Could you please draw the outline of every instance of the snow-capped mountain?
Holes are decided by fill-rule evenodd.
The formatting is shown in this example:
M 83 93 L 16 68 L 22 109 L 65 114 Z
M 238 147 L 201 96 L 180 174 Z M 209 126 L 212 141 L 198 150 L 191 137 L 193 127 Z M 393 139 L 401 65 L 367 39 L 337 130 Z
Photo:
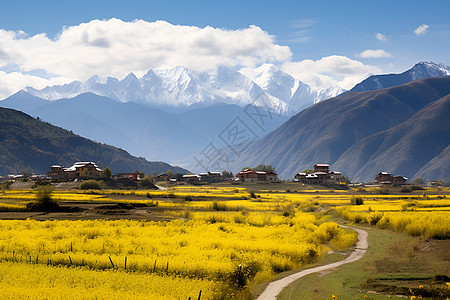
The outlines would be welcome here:
M 436 77 L 441 77 L 450 76 L 450 66 L 448 66 L 444 64 L 439 64 L 431 62 L 420 62 L 414 66 L 410 71 L 413 80 L 419 80 L 417 79 Z
M 72 98 L 84 93 L 90 92 L 122 102 L 134 102 L 154 107 L 160 107 L 184 111 L 191 107 L 208 107 L 219 103 L 234 104 L 243 107 L 249 104 L 264 107 L 283 115 L 291 115 L 321 100 L 335 96 L 343 92 L 340 88 L 323 89 L 311 87 L 294 78 L 273 65 L 263 65 L 257 69 L 257 76 L 255 81 L 230 68 L 222 66 L 213 71 L 201 72 L 190 70 L 180 66 L 172 69 L 162 70 L 149 70 L 141 79 L 131 73 L 122 80 L 110 77 L 104 78 L 94 75 L 85 82 L 75 81 L 69 84 L 47 87 L 41 90 L 28 87 L 23 90 L 33 95 L 48 100 L 55 100 L 63 98 Z
M 371 76 L 355 86 L 349 92 L 358 92 L 376 90 L 382 89 L 399 85 L 405 84 L 409 82 L 424 78 L 443 77 L 450 76 L 450 66 L 435 63 L 431 62 L 419 62 L 410 69 L 402 73 L 398 74 L 391 74 L 375 75 Z
M 293 111 L 298 112 L 322 100 L 334 97 L 346 91 L 339 87 L 322 88 L 316 87 L 312 87 L 306 84 L 286 73 L 273 64 L 263 64 L 255 70 L 253 81 L 259 85 L 265 92 L 286 102 Z
M 110 77 L 104 78 L 95 75 L 84 82 L 76 81 L 69 84 L 47 87 L 41 90 L 28 87 L 24 90 L 35 96 L 49 100 L 55 100 L 63 98 L 71 98 L 84 93 L 89 92 L 124 102 L 130 101 L 155 107 L 163 107 L 185 109 L 194 105 L 198 107 L 206 107 L 220 103 L 235 104 L 242 107 L 249 104 L 266 107 L 280 114 L 287 115 L 292 113 L 290 107 L 280 99 L 264 92 L 260 87 L 242 74 L 227 67 L 220 67 L 213 71 L 201 72 L 190 70 L 183 67 L 177 67 L 167 70 L 150 70 L 141 78 L 137 78 L 132 72 L 122 80 Z

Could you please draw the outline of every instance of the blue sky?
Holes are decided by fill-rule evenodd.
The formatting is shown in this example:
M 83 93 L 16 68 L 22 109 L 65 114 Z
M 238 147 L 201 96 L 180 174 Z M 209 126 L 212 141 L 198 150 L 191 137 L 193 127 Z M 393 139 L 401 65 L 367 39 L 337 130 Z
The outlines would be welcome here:
M 126 64 L 116 58 L 111 60 L 99 59 L 104 64 L 111 64 L 110 73 L 98 67 L 92 67 L 94 60 L 80 70 L 71 73 L 52 66 L 51 56 L 57 57 L 58 51 L 68 51 L 63 47 L 55 48 L 54 42 L 65 29 L 96 20 L 106 20 L 116 18 L 127 23 L 137 19 L 152 23 L 158 20 L 163 20 L 172 25 L 183 25 L 200 29 L 207 26 L 224 31 L 214 33 L 219 40 L 228 32 L 234 32 L 239 40 L 239 32 L 254 24 L 273 40 L 263 42 L 265 37 L 259 32 L 248 33 L 249 36 L 256 36 L 254 45 L 264 42 L 267 49 L 255 62 L 246 56 L 240 61 L 230 61 L 226 55 L 242 54 L 246 49 L 232 50 L 220 55 L 214 52 L 215 60 L 207 60 L 209 64 L 226 64 L 235 68 L 249 69 L 267 62 L 279 65 L 286 71 L 310 84 L 325 85 L 339 84 L 347 87 L 369 73 L 401 72 L 409 68 L 419 61 L 431 61 L 449 64 L 450 42 L 450 1 L 308 1 L 86 1 L 77 1 L 13 1 L 3 2 L 0 12 L 0 28 L 6 36 L 0 39 L 0 82 L 6 86 L 11 82 L 9 89 L 0 90 L 0 97 L 19 87 L 21 76 L 29 76 L 22 81 L 39 87 L 45 84 L 63 82 L 75 79 L 83 80 L 92 75 L 88 69 L 104 75 L 120 77 L 132 71 L 138 74 L 149 68 L 170 67 L 174 64 L 184 64 L 182 59 L 176 59 L 171 62 L 166 58 L 160 59 L 165 63 L 157 64 L 157 57 L 143 57 L 141 62 L 153 59 L 153 63 L 139 65 L 139 59 L 133 64 Z M 359 70 L 349 77 L 337 69 L 352 66 Z M 97 55 L 112 57 L 114 54 L 98 51 L 86 52 L 89 57 Z M 321 75 L 314 78 L 303 75 L 306 67 Z M 48 41 L 32 41 L 35 36 L 45 32 Z M 95 43 L 103 41 L 109 46 L 114 47 L 115 42 L 96 37 Z M 274 45 L 287 48 L 291 54 L 281 53 Z M 35 49 L 39 55 L 20 49 L 26 46 Z M 103 29 L 96 31 L 115 30 L 119 27 L 105 25 Z M 4 32 L 15 32 L 24 32 L 8 38 Z M 69 57 L 62 57 L 53 63 L 60 65 Z M 35 55 L 42 63 L 31 61 Z M 195 68 L 200 66 L 188 63 L 187 67 Z M 159 43 L 160 35 L 151 39 Z M 179 56 L 190 56 L 188 50 Z M 423 31 L 414 32 L 422 24 Z M 49 57 L 44 57 L 45 50 L 49 52 Z M 79 49 L 73 56 L 85 50 Z M 253 44 L 246 51 L 252 51 Z M 172 51 L 167 56 L 175 56 Z M 327 63 L 320 59 L 328 58 Z M 48 61 L 49 68 L 43 64 Z M 129 54 L 133 58 L 137 53 Z M 158 57 L 165 56 L 160 52 Z

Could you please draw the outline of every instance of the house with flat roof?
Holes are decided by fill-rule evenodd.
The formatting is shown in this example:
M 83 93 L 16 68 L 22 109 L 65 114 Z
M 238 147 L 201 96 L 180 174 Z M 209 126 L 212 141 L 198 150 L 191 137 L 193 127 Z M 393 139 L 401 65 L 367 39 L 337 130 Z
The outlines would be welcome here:
M 97 167 L 96 163 L 90 162 L 77 162 L 69 168 L 64 168 L 58 165 L 54 165 L 50 167 L 49 176 L 53 179 L 66 179 L 89 178 L 104 178 L 104 171 Z
M 315 171 L 307 173 L 302 172 L 298 173 L 293 177 L 295 181 L 307 184 L 313 184 L 336 183 L 340 183 L 342 180 L 342 173 L 335 171 L 329 171 L 330 165 L 322 163 L 317 163 L 313 166 Z
M 408 178 L 404 177 L 405 176 L 397 175 L 393 176 L 392 174 L 388 172 L 382 171 L 377 174 L 374 182 L 380 184 L 405 184 Z
M 274 172 L 268 171 L 270 172 L 260 171 L 255 171 L 251 169 L 245 169 L 235 175 L 236 176 L 240 182 L 255 182 L 260 181 L 277 182 L 278 180 L 278 174 Z

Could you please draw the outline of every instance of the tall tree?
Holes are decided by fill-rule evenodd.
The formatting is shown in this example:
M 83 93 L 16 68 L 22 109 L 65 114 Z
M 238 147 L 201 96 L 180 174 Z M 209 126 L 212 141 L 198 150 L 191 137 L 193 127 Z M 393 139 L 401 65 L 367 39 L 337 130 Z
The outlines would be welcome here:
M 106 167 L 104 171 L 105 177 L 110 178 L 112 175 L 112 173 L 109 167 Z
M 274 167 L 270 165 L 267 165 L 261 164 L 256 167 L 252 169 L 256 171 L 271 172 L 275 172 L 275 167 Z

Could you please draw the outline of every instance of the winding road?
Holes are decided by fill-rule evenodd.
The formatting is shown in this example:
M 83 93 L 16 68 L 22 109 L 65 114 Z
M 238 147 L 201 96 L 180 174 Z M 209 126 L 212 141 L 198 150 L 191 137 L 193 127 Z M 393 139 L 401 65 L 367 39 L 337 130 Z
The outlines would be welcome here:
M 356 261 L 362 258 L 366 251 L 368 247 L 368 234 L 366 231 L 359 229 L 342 225 L 340 226 L 350 228 L 358 232 L 358 241 L 354 250 L 348 257 L 341 261 L 305 270 L 283 278 L 276 281 L 272 282 L 268 285 L 264 291 L 256 300 L 275 300 L 281 291 L 291 283 L 296 280 L 307 275 L 314 273 L 333 269 L 339 266 Z

